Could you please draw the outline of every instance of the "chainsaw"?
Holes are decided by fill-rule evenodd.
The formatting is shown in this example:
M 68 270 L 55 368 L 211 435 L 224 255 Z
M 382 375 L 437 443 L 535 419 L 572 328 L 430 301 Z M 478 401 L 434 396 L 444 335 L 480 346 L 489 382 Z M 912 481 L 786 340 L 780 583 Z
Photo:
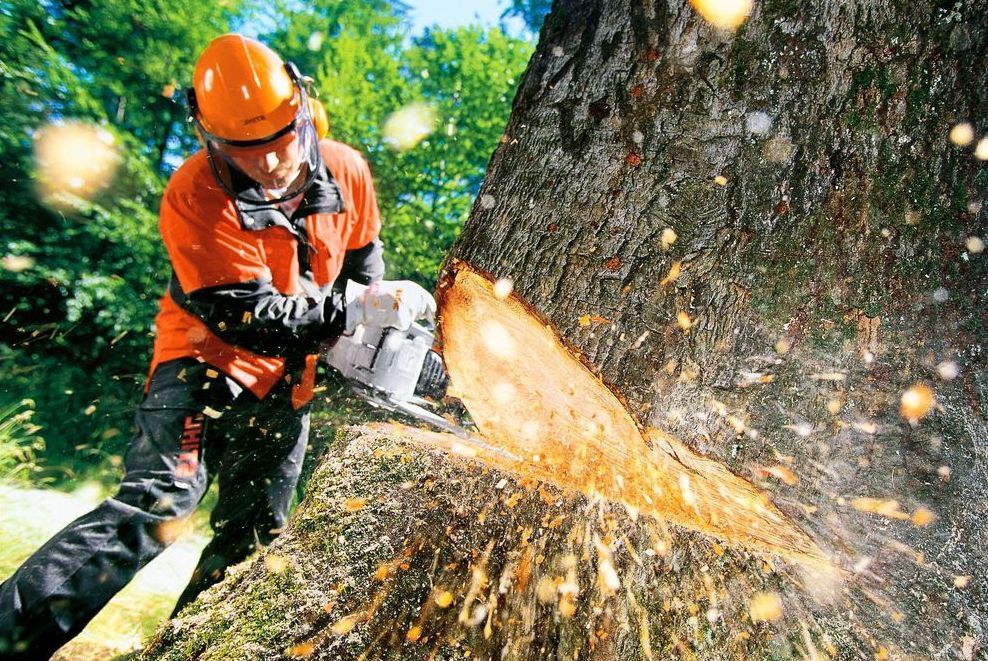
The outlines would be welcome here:
M 327 353 L 326 362 L 348 380 L 355 393 L 373 406 L 408 416 L 464 438 L 468 437 L 468 431 L 431 410 L 445 395 L 448 385 L 448 377 L 441 357 L 432 347 L 435 339 L 433 331 L 421 324 L 413 323 L 406 331 L 391 327 L 357 326 L 352 334 L 344 334 Z

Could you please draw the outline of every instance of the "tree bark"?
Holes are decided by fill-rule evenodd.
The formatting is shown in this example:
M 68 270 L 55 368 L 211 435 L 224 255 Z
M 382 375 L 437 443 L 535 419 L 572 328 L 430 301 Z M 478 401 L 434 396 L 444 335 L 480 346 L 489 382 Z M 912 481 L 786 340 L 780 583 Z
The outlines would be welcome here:
M 332 446 L 290 528 L 266 553 L 202 599 L 160 633 L 143 658 L 274 658 L 284 654 L 319 658 L 518 658 L 979 658 L 985 647 L 988 534 L 983 523 L 988 477 L 988 382 L 985 371 L 985 256 L 974 238 L 985 231 L 988 173 L 970 145 L 956 146 L 947 138 L 956 123 L 988 118 L 988 7 L 981 1 L 760 2 L 734 34 L 715 30 L 681 2 L 557 0 L 547 20 L 472 215 L 450 256 L 514 283 L 514 289 L 622 395 L 640 426 L 660 428 L 771 493 L 774 502 L 844 570 L 844 579 L 830 583 L 804 568 L 726 547 L 701 534 L 660 524 L 614 504 L 454 456 L 409 430 L 355 430 Z M 933 387 L 936 402 L 927 416 L 900 412 L 901 394 L 920 381 Z M 782 613 L 758 614 L 765 601 Z

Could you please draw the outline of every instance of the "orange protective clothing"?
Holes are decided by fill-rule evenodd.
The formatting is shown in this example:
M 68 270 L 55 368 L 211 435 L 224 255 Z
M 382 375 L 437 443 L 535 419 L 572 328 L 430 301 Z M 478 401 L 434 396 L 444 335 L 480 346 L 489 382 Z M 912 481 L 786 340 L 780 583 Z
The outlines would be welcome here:
M 306 215 L 307 206 L 304 200 L 291 219 L 270 208 L 257 211 L 234 199 L 217 185 L 204 151 L 197 152 L 174 173 L 164 193 L 160 211 L 160 231 L 174 270 L 175 280 L 185 294 L 219 286 L 258 281 L 269 282 L 277 292 L 287 295 L 304 295 L 306 287 L 332 285 L 341 271 L 347 252 L 365 248 L 377 239 L 380 228 L 380 215 L 368 164 L 356 150 L 332 140 L 322 140 L 319 145 L 322 159 L 341 196 L 342 210 L 335 213 L 318 212 Z M 280 378 L 295 379 L 292 402 L 298 409 L 312 398 L 317 354 L 306 353 L 301 374 L 286 374 L 286 358 L 278 355 L 263 355 L 221 339 L 222 322 L 212 330 L 205 320 L 179 305 L 171 291 L 162 296 L 155 324 L 157 333 L 150 373 L 162 362 L 185 357 L 201 359 L 234 379 L 262 399 Z M 296 236 L 288 225 L 291 220 L 296 231 L 300 228 L 304 235 Z M 245 312 L 243 322 L 249 323 L 250 312 Z

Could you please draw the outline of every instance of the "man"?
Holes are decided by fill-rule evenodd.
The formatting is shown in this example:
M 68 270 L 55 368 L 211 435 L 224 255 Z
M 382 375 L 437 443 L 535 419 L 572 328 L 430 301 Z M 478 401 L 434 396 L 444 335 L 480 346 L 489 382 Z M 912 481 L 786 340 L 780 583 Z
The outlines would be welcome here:
M 157 334 L 145 398 L 135 414 L 138 430 L 124 458 L 125 473 L 118 493 L 59 532 L 0 586 L 0 658 L 45 659 L 72 637 L 146 564 L 167 546 L 216 478 L 220 496 L 210 519 L 214 533 L 176 607 L 176 612 L 261 544 L 268 544 L 284 526 L 309 435 L 309 408 L 319 347 L 362 321 L 405 328 L 415 319 L 435 313 L 435 301 L 413 282 L 384 282 L 379 212 L 368 166 L 355 149 L 316 136 L 305 86 L 297 70 L 260 42 L 230 33 L 212 41 L 200 57 L 188 95 L 190 118 L 204 146 L 174 173 L 164 193 L 160 213 L 160 231 L 174 270 L 156 320 Z M 368 285 L 355 300 L 344 301 L 347 281 Z

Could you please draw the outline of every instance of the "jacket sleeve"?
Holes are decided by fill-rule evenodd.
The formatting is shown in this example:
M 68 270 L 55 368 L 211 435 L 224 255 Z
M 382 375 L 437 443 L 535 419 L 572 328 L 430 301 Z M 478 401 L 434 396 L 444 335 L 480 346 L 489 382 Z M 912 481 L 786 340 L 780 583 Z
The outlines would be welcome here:
M 364 247 L 352 250 L 346 250 L 340 274 L 336 281 L 345 286 L 346 280 L 352 280 L 361 284 L 366 284 L 383 279 L 385 271 L 385 264 L 383 258 L 383 243 L 378 239 L 374 239 Z
M 168 292 L 178 305 L 201 320 L 224 341 L 264 355 L 280 356 L 313 352 L 321 341 L 335 337 L 342 333 L 345 323 L 345 311 L 342 293 L 311 287 L 307 295 L 284 295 L 273 286 L 271 273 L 263 258 L 263 249 L 254 233 L 242 231 L 235 207 L 223 196 L 199 195 L 170 185 L 163 196 L 160 214 L 160 230 L 175 272 Z
M 171 297 L 184 309 L 199 318 L 219 337 L 225 341 L 263 355 L 278 356 L 315 353 L 322 341 L 340 336 L 345 329 L 345 304 L 342 291 L 327 288 L 319 292 L 320 296 L 284 295 L 277 291 L 269 281 L 257 280 L 197 289 L 187 294 L 181 291 L 177 278 L 173 276 L 169 291 Z
M 364 284 L 383 279 L 385 272 L 383 244 L 379 238 L 381 223 L 380 213 L 372 177 L 368 163 L 359 153 L 353 150 L 347 167 L 348 173 L 347 181 L 352 197 L 354 218 L 341 271 L 336 280 L 343 285 L 349 280 Z
M 355 218 L 347 243 L 347 251 L 362 249 L 378 238 L 381 227 L 381 217 L 370 168 L 366 160 L 356 151 L 352 150 L 347 167 L 347 184 L 350 190 Z

